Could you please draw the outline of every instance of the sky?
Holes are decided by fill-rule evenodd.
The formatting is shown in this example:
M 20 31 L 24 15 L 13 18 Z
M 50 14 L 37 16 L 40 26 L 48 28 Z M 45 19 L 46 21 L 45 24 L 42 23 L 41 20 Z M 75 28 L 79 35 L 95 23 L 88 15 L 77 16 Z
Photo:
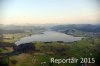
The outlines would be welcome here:
M 95 2 L 94 1 L 96 0 L 4 0 L 0 3 L 1 9 L 0 7 L 1 12 L 0 21 L 1 21 L 0 23 L 3 24 L 44 24 L 53 23 L 57 24 L 55 23 L 66 24 L 85 24 L 83 23 L 95 24 L 98 20 L 98 14 L 99 10 L 98 10 Z

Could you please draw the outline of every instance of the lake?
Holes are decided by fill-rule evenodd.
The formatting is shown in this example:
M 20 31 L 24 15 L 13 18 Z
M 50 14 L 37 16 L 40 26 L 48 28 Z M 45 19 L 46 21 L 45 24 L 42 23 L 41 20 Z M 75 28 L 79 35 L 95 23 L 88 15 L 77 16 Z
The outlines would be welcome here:
M 49 42 L 53 41 L 51 42 L 58 41 L 69 42 L 78 41 L 82 39 L 82 37 L 76 37 L 62 33 L 54 31 L 46 31 L 40 34 L 36 34 L 28 37 L 24 37 L 19 40 L 20 41 L 15 42 L 16 45 L 18 45 L 26 43 L 34 42 L 39 41 L 45 42 Z

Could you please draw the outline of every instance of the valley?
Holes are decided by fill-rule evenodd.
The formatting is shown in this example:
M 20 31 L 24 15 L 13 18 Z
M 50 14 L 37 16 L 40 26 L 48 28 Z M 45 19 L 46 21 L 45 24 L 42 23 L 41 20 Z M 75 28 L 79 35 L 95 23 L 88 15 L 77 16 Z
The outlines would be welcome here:
M 100 33 L 99 29 L 100 27 L 96 25 L 97 26 L 93 25 L 92 24 L 92 28 L 90 24 L 90 28 L 87 27 L 86 26 L 88 25 L 72 25 L 66 25 L 58 26 L 60 25 L 49 27 L 42 26 L 38 25 L 40 26 L 18 26 L 17 25 L 17 29 L 13 28 L 15 27 L 14 25 L 12 29 L 11 27 L 10 29 L 11 25 L 9 28 L 5 26 L 1 27 L 0 30 L 3 30 L 0 33 L 0 66 L 81 66 L 84 64 L 78 63 L 72 63 L 74 64 L 67 63 L 55 64 L 50 63 L 50 58 L 54 57 L 55 58 L 69 58 L 74 57 L 79 59 L 80 57 L 85 58 L 95 58 L 96 63 L 87 63 L 87 66 L 99 66 L 100 57 L 100 50 L 99 52 L 100 46 Z M 32 41 L 28 43 L 24 43 L 17 45 L 15 43 L 16 41 L 20 41 L 20 39 L 24 37 L 28 37 L 43 33 L 44 32 L 50 30 L 55 31 L 57 32 L 64 33 L 64 36 L 65 37 L 61 38 L 61 39 L 65 39 L 65 41 L 69 40 L 66 38 L 65 34 L 74 36 L 75 37 L 86 37 L 81 39 L 81 40 L 69 42 L 60 41 L 61 40 L 53 41 L 40 41 L 38 40 L 34 42 Z M 56 39 L 58 33 L 56 34 L 52 34 L 48 36 L 54 37 L 50 39 Z M 34 40 L 36 38 L 30 38 Z M 42 38 L 43 39 L 47 40 L 48 39 Z M 88 28 L 88 30 L 85 30 L 86 27 L 86 29 Z M 42 36 L 40 35 L 39 35 L 40 37 Z M 59 38 L 63 36 L 61 35 L 61 36 Z M 77 61 L 80 62 L 80 61 L 81 60 Z M 80 28 L 82 29 L 77 29 Z M 25 41 L 27 40 L 22 40 Z M 83 29 L 84 27 L 84 31 Z M 95 31 L 94 29 L 95 27 Z M 42 37 L 44 37 L 43 35 Z M 55 36 L 52 36 L 53 35 Z M 47 63 L 44 63 L 45 62 Z

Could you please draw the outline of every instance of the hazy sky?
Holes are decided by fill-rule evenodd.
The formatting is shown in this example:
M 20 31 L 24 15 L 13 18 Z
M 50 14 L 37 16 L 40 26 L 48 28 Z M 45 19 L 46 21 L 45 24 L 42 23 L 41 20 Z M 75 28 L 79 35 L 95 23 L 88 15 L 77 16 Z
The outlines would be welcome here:
M 1 10 L 2 15 L 0 17 L 2 20 L 0 21 L 4 24 L 29 24 L 27 23 L 32 24 L 38 24 L 53 23 L 64 23 L 68 24 L 79 23 L 91 23 L 91 24 L 95 23 L 96 20 L 97 22 L 97 12 L 98 12 L 100 11 L 96 10 L 96 3 L 95 5 L 94 0 L 5 0 L 2 2 L 2 6 L 0 5 L 2 7 Z

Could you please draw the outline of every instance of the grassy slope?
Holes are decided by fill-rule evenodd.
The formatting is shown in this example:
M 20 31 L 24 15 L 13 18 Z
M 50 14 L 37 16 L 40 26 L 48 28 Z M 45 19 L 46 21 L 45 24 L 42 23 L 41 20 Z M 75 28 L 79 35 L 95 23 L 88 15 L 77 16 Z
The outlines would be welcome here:
M 61 46 L 64 47 L 62 45 L 70 47 L 70 48 L 67 52 L 66 50 L 67 55 L 73 57 L 80 58 L 80 56 L 83 57 L 94 57 L 94 55 L 92 56 L 90 56 L 90 53 L 95 52 L 91 50 L 95 48 L 94 47 L 98 44 L 100 44 L 100 38 L 92 38 L 94 39 L 90 38 L 86 38 L 80 41 L 68 43 L 58 43 L 56 42 L 45 44 L 42 42 L 37 42 L 36 44 L 36 48 L 39 49 L 40 49 L 41 46 L 50 46 L 57 47 Z M 14 65 L 10 64 L 10 66 L 34 66 L 32 65 L 36 66 L 40 66 L 40 63 L 44 61 L 49 61 L 50 57 L 51 57 L 53 56 L 51 55 L 52 56 L 48 55 L 43 54 L 45 55 L 43 55 L 39 54 L 41 55 L 36 55 L 35 58 L 37 61 L 34 63 L 32 63 L 32 61 L 33 55 L 27 54 L 22 54 L 18 55 L 10 57 L 10 59 L 13 59 L 18 61 L 17 64 Z M 7 38 L 12 38 L 9 40 L 5 40 L 3 41 L 10 42 L 14 42 L 20 38 L 21 37 L 29 35 L 30 34 L 22 34 L 24 35 L 20 34 L 7 34 L 5 35 L 3 36 Z M 77 64 L 59 64 L 61 65 L 56 64 L 53 66 L 74 66 Z M 59 57 L 59 54 L 52 57 L 55 57 L 62 58 L 60 57 L 62 56 Z M 14 39 L 11 37 L 16 37 Z M 45 65 L 48 66 L 48 65 L 49 64 Z M 39 53 L 38 51 L 37 53 Z
M 67 53 L 66 57 L 68 55 L 69 56 L 77 58 L 84 57 L 94 57 L 89 54 L 93 52 L 92 51 L 91 48 L 92 50 L 94 46 L 95 47 L 96 44 L 100 43 L 100 39 L 95 39 L 95 44 L 91 44 L 94 43 L 90 40 L 92 39 L 83 39 L 83 40 L 75 42 L 67 43 L 58 43 L 56 42 L 45 44 L 42 42 L 38 42 L 37 41 L 36 46 L 38 49 L 42 46 L 54 46 L 55 47 L 65 45 L 63 46 L 68 46 L 71 48 L 65 53 Z M 47 63 L 50 63 L 48 61 L 50 61 L 50 58 L 53 57 L 61 58 L 64 56 L 54 55 L 44 55 L 46 54 L 42 55 L 41 54 L 35 55 L 35 60 L 36 60 L 33 64 L 32 62 L 33 56 L 34 58 L 34 53 L 31 55 L 24 56 L 22 53 L 22 57 L 21 55 L 15 56 L 14 59 L 17 59 L 15 58 L 21 56 L 20 58 L 22 58 L 22 60 L 20 61 L 18 61 L 17 66 L 34 66 L 32 65 L 36 66 L 40 66 L 41 64 L 41 62 L 47 61 Z M 54 66 L 78 66 L 75 64 L 61 64 L 57 65 L 59 64 L 54 64 Z M 45 66 L 49 66 L 49 64 L 45 64 L 47 65 Z M 35 52 L 38 53 L 40 52 Z

